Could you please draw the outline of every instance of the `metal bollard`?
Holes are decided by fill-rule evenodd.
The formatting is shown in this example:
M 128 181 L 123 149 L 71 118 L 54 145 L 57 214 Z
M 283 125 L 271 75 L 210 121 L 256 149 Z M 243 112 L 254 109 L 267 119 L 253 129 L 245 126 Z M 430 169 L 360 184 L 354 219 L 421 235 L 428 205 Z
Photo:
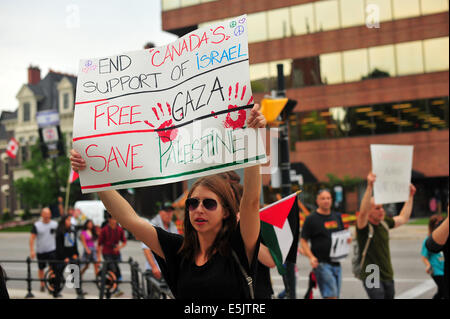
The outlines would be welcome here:
M 34 298 L 34 296 L 32 293 L 32 286 L 31 269 L 31 259 L 28 255 L 26 262 L 27 260 L 27 290 L 28 292 L 25 298 Z

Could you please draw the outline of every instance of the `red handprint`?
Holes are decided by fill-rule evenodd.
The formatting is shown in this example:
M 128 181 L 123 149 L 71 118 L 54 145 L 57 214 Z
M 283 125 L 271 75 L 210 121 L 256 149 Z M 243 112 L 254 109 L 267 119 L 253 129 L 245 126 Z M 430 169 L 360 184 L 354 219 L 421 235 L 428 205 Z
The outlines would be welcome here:
M 175 125 L 173 125 L 172 119 L 167 119 L 169 120 L 166 120 L 155 130 L 163 143 L 169 142 L 173 140 L 177 137 L 178 131 L 179 130 L 175 128 L 173 129 L 166 129 L 171 127 L 175 127 Z M 160 117 L 159 117 L 157 109 L 154 107 L 152 107 L 152 110 L 158 122 L 160 121 Z M 162 106 L 161 103 L 157 103 L 157 105 L 163 117 L 165 117 L 166 116 Z M 166 102 L 169 117 L 170 116 L 172 116 L 170 104 Z M 150 123 L 146 120 L 144 122 L 153 128 L 156 127 Z
M 237 112 L 232 112 L 228 113 L 224 122 L 223 123 L 225 128 L 230 128 L 234 129 L 241 128 L 245 125 L 246 115 L 246 109 L 242 109 L 238 111 L 237 110 L 238 116 L 234 121 L 230 115 Z M 237 83 L 236 82 L 234 99 L 236 100 L 238 97 L 239 87 L 239 83 Z M 246 85 L 244 85 L 242 91 L 240 99 L 241 102 L 244 98 L 246 90 Z M 239 107 L 238 105 L 234 105 L 230 104 L 228 107 L 228 111 Z M 232 90 L 232 86 L 229 86 L 229 100 L 231 101 Z M 252 96 L 247 103 L 247 105 L 251 104 L 253 100 Z

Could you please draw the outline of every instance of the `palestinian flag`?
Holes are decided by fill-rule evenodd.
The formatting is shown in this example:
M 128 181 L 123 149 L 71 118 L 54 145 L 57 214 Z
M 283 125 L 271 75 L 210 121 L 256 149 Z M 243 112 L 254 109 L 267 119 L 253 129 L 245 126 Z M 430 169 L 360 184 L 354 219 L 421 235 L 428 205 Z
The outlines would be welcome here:
M 73 183 L 74 182 L 79 178 L 79 174 L 76 172 L 71 168 L 71 170 L 69 176 L 69 183 Z
M 277 266 L 278 272 L 283 276 L 286 272 L 283 264 L 287 261 L 294 263 L 296 262 L 297 251 L 299 235 L 299 207 L 297 201 L 297 192 L 274 203 L 260 210 L 261 228 L 261 233 L 264 243 L 268 248 Z

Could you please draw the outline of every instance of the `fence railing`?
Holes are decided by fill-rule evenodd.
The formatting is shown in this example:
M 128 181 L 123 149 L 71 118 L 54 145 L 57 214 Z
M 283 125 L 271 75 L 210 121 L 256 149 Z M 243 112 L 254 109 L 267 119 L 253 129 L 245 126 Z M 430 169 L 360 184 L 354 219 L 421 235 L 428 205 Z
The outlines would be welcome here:
M 170 290 L 165 283 L 155 279 L 148 271 L 144 272 L 140 269 L 139 264 L 130 257 L 127 262 L 110 260 L 106 260 L 96 263 L 101 266 L 94 280 L 87 280 L 82 277 L 79 272 L 80 266 L 87 263 L 79 260 L 80 259 L 73 260 L 69 263 L 59 260 L 45 260 L 50 265 L 43 279 L 32 277 L 31 264 L 40 262 L 29 257 L 25 260 L 0 260 L 0 264 L 17 263 L 26 263 L 27 267 L 25 277 L 10 277 L 7 272 L 5 281 L 25 281 L 27 286 L 27 293 L 25 298 L 33 298 L 32 286 L 32 282 L 44 282 L 48 290 L 57 289 L 56 294 L 63 289 L 63 283 L 68 284 L 67 280 L 70 280 L 70 287 L 76 287 L 77 299 L 84 299 L 84 294 L 82 288 L 84 283 L 95 283 L 99 291 L 99 299 L 110 298 L 117 288 L 119 284 L 131 284 L 131 294 L 133 299 L 146 299 L 173 298 Z M 116 275 L 115 265 L 126 264 L 130 266 L 130 280 L 119 280 Z M 69 271 L 74 270 L 64 281 L 63 272 L 66 266 L 70 266 Z

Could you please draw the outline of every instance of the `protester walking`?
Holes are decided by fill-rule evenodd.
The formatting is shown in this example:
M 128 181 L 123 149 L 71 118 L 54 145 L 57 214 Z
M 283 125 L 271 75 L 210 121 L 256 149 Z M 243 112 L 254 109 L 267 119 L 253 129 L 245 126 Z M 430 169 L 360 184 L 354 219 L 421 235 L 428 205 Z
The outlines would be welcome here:
M 437 291 L 432 299 L 444 299 L 447 291 L 448 293 L 448 283 L 444 279 L 444 256 L 442 251 L 435 253 L 431 252 L 427 249 L 426 244 L 428 238 L 432 233 L 444 219 L 441 215 L 435 214 L 430 217 L 428 226 L 429 230 L 429 234 L 427 238 L 424 239 L 421 252 L 422 260 L 426 267 L 426 273 L 430 275 L 435 282 L 437 286 Z
M 38 277 L 40 280 L 40 291 L 45 292 L 45 282 L 43 281 L 47 264 L 51 266 L 48 262 L 48 260 L 56 260 L 56 244 L 55 237 L 58 224 L 55 220 L 51 220 L 52 214 L 50 208 L 44 207 L 41 211 L 41 219 L 33 224 L 29 241 L 30 255 L 31 259 L 35 259 L 37 255 L 38 265 Z M 34 248 L 36 243 L 36 249 Z
M 170 233 L 158 227 L 155 227 L 138 216 L 126 200 L 117 192 L 112 190 L 99 192 L 99 196 L 107 209 L 123 226 L 133 233 L 136 238 L 144 242 L 154 253 L 164 276 L 174 296 L 181 299 L 201 299 L 222 298 L 233 299 L 254 297 L 251 276 L 255 275 L 257 255 L 259 248 L 260 223 L 259 216 L 259 205 L 261 186 L 260 165 L 244 168 L 244 189 L 240 207 L 229 184 L 221 177 L 214 175 L 201 178 L 191 187 L 186 201 L 184 225 L 185 236 Z M 254 105 L 247 122 L 249 128 L 265 127 L 266 120 L 259 110 L 259 105 Z M 86 167 L 86 163 L 77 152 L 72 151 L 71 162 L 73 169 L 77 171 Z M 241 214 L 239 224 L 236 218 L 238 210 Z
M 59 262 L 55 263 L 54 270 L 55 278 L 53 296 L 56 297 L 61 297 L 60 292 L 62 289 L 63 275 L 63 271 L 68 263 L 75 262 L 79 259 L 79 255 L 77 241 L 77 234 L 71 222 L 69 215 L 65 215 L 60 219 L 56 233 L 56 258 Z
M 360 278 L 367 293 L 370 299 L 393 299 L 395 295 L 394 274 L 391 259 L 389 241 L 389 229 L 400 227 L 408 222 L 413 208 L 413 202 L 416 189 L 414 185 L 410 184 L 409 198 L 404 204 L 398 216 L 390 217 L 386 215 L 383 205 L 375 203 L 373 196 L 373 189 L 376 178 L 375 174 L 369 173 L 367 179 L 367 186 L 361 203 L 360 212 L 357 218 L 356 225 L 356 236 L 358 241 L 359 255 L 361 255 L 365 246 L 370 237 L 370 241 L 366 251 L 363 265 L 361 267 Z M 379 268 L 380 280 L 379 284 L 366 280 L 371 272 L 366 272 L 366 265 L 375 265 Z
M 123 228 L 119 226 L 115 217 L 108 214 L 108 223 L 101 229 L 98 241 L 97 252 L 98 258 L 98 262 L 102 261 L 101 260 L 101 254 L 104 260 L 106 269 L 112 270 L 116 276 L 119 283 L 122 278 L 121 272 L 119 264 L 120 260 L 120 250 L 126 246 L 127 240 Z M 118 288 L 114 296 L 117 297 L 123 295 L 123 292 Z
M 444 254 L 444 282 L 448 284 L 445 286 L 444 295 L 443 299 L 449 299 L 449 267 L 450 263 L 449 256 L 449 218 L 447 213 L 447 216 L 443 222 L 434 230 L 428 238 L 426 242 L 426 247 L 430 252 L 437 253 L 442 251 Z M 449 214 L 449 206 L 447 206 L 447 211 Z
M 85 264 L 81 270 L 81 276 L 88 268 L 90 263 L 93 263 L 94 267 L 94 271 L 97 276 L 99 268 L 97 253 L 97 244 L 98 234 L 97 229 L 92 220 L 88 219 L 84 224 L 83 229 L 80 234 L 80 238 L 82 245 L 84 249 L 83 255 L 81 260 Z
M 309 259 L 311 267 L 313 268 L 322 298 L 327 299 L 338 299 L 340 295 L 342 276 L 342 271 L 339 259 L 334 259 L 331 254 L 333 245 L 332 234 L 345 230 L 344 224 L 340 213 L 332 211 L 332 196 L 330 190 L 326 189 L 320 189 L 317 195 L 316 200 L 318 208 L 306 218 L 302 228 L 300 242 L 302 251 Z M 351 237 L 349 237 L 347 244 L 351 242 Z M 309 246 L 308 241 L 310 241 L 311 247 Z

